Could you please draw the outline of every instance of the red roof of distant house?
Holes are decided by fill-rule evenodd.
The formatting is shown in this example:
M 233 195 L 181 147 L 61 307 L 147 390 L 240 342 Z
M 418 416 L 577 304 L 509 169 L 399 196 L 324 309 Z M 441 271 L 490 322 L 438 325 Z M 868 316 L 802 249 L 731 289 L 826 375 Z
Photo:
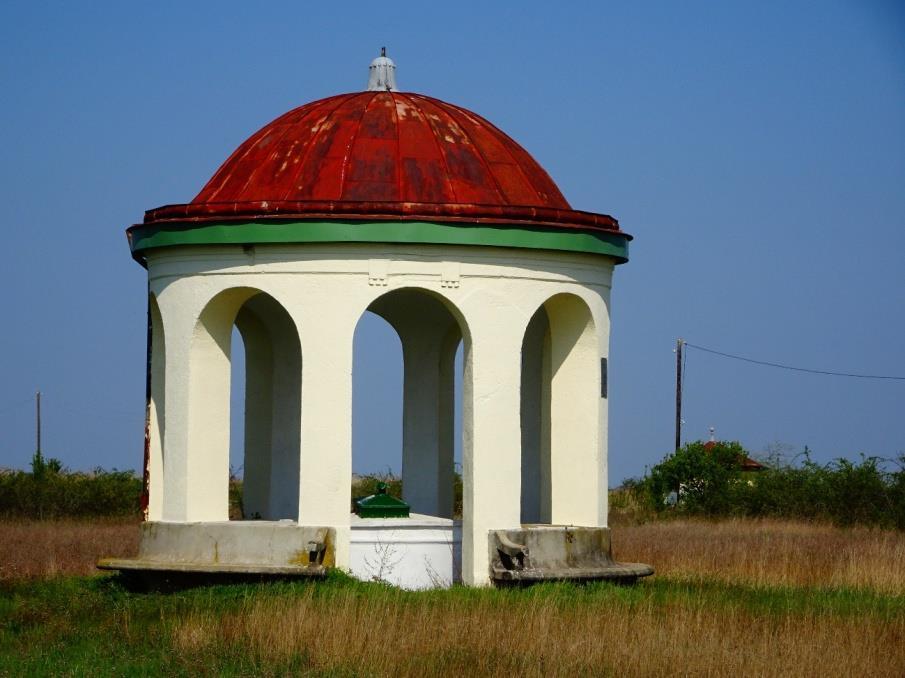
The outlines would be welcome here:
M 485 119 L 465 109 L 421 94 L 380 91 L 367 91 L 330 97 L 298 107 L 269 123 L 240 145 L 189 204 L 165 206 L 146 212 L 145 223 L 203 221 L 256 218 L 411 219 L 533 225 L 624 234 L 611 216 L 573 210 L 546 171 L 517 143 Z
M 766 467 L 758 462 L 745 455 L 741 463 L 742 470 L 753 471 L 757 471 L 764 470 Z M 714 447 L 718 441 L 710 440 L 704 444 L 704 448 L 707 452 Z

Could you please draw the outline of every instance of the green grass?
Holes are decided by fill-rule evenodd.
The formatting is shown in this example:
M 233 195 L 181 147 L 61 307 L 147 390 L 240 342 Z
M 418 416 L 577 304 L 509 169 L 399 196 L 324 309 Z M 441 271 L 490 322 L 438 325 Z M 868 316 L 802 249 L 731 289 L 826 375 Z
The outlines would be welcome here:
M 224 642 L 192 651 L 174 647 L 174 630 L 193 615 L 240 613 L 250 602 L 307 595 L 322 603 L 323 610 L 352 597 L 390 610 L 414 607 L 442 612 L 487 603 L 502 610 L 519 608 L 540 600 L 558 610 L 584 607 L 617 609 L 631 615 L 636 610 L 660 610 L 664 615 L 677 608 L 702 608 L 713 614 L 728 611 L 744 611 L 760 617 L 861 618 L 882 622 L 905 616 L 905 597 L 882 595 L 869 590 L 778 587 L 760 588 L 709 581 L 690 583 L 657 578 L 629 588 L 600 583 L 586 585 L 554 584 L 506 590 L 457 588 L 447 591 L 405 592 L 382 585 L 358 582 L 338 574 L 321 583 L 291 582 L 211 586 L 168 593 L 141 593 L 128 590 L 117 577 L 63 578 L 6 584 L 0 590 L 0 674 L 5 675 L 270 675 L 306 673 L 310 658 L 303 652 L 284 660 L 263 659 L 241 647 Z M 353 675 L 356 671 L 338 664 L 326 670 L 326 675 Z M 444 658 L 444 662 L 468 661 L 468 657 Z

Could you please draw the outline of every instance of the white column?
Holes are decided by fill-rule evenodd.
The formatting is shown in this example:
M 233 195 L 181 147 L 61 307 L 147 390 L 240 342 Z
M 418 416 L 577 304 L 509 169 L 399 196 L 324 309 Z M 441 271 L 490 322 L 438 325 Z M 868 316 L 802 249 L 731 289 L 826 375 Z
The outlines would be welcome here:
M 482 309 L 469 318 L 471 337 L 470 347 L 466 347 L 463 413 L 464 444 L 463 449 L 463 490 L 462 577 L 465 584 L 478 586 L 489 585 L 489 530 L 520 527 L 521 445 L 520 410 L 521 343 L 527 319 L 506 304 L 492 305 L 485 301 Z
M 551 482 L 551 522 L 555 524 L 598 526 L 606 524 L 606 515 L 602 511 L 606 507 L 605 448 L 601 444 L 600 418 L 601 404 L 599 346 L 597 332 L 588 307 L 584 301 L 574 295 L 557 295 L 546 303 L 550 324 L 550 454 Z
M 232 328 L 237 310 L 254 291 L 246 288 L 234 288 L 212 296 L 210 286 L 203 278 L 188 278 L 168 285 L 156 295 L 166 330 L 166 390 L 167 422 L 164 435 L 164 492 L 161 518 L 167 521 L 192 522 L 228 520 L 230 348 Z
M 163 449 L 166 417 L 165 394 L 166 362 L 165 335 L 162 318 L 155 297 L 149 296 L 149 310 L 151 326 L 150 376 L 151 384 L 148 439 L 149 454 L 148 465 L 148 520 L 153 521 L 161 520 L 163 513 L 164 485 L 164 466 Z
M 336 530 L 335 565 L 346 570 L 349 566 L 352 460 L 352 386 L 353 336 L 357 315 L 349 313 L 348 302 L 338 290 L 334 295 L 318 289 L 319 302 L 316 298 L 306 305 L 304 295 L 298 295 L 290 312 L 299 326 L 302 340 L 302 402 L 299 501 L 299 525 L 332 527 Z M 330 300 L 327 308 L 323 299 Z
M 271 336 L 257 315 L 243 308 L 235 319 L 245 347 L 245 394 L 243 484 L 243 498 L 244 518 L 251 519 L 256 518 L 273 519 L 270 508 L 271 496 L 273 378 L 273 353 Z
M 157 294 L 158 305 L 165 329 L 164 344 L 166 357 L 164 382 L 166 413 L 166 424 L 163 431 L 162 470 L 162 487 L 160 513 L 155 519 L 180 522 L 188 520 L 187 496 L 188 492 L 187 466 L 188 460 L 189 387 L 191 340 L 195 318 L 191 313 L 191 300 L 187 284 L 175 285 L 169 286 Z M 151 480 L 152 488 L 156 482 L 153 474 Z
M 606 527 L 608 523 L 609 478 L 608 473 L 608 409 L 609 387 L 606 388 L 607 397 L 603 396 L 603 382 L 598 381 L 598 413 L 598 442 L 597 440 L 599 490 L 597 501 L 597 526 Z M 603 359 L 609 360 L 610 317 L 609 313 L 610 297 L 610 287 L 600 287 L 596 295 L 588 297 L 596 332 L 599 378 L 603 380 L 602 365 L 598 362 Z
M 453 412 L 454 363 L 459 334 L 457 327 L 409 324 L 398 328 L 403 345 L 404 367 L 404 396 L 402 482 L 404 500 L 409 503 L 413 512 L 444 517 L 453 517 Z
M 454 460 L 455 440 L 455 359 L 461 340 L 461 332 L 457 324 L 445 336 L 441 345 L 439 360 L 439 396 L 438 403 L 439 415 L 438 438 L 438 457 L 437 494 L 438 516 L 452 518 L 454 513 L 454 486 L 455 464 Z
M 188 433 L 187 442 L 186 477 L 187 487 L 185 520 L 192 522 L 223 521 L 228 519 L 231 355 L 231 339 L 233 322 L 238 305 L 215 298 L 200 316 L 190 344 Z
M 281 312 L 272 319 L 271 328 L 273 358 L 272 377 L 271 441 L 270 514 L 274 519 L 295 519 L 299 512 L 301 421 L 301 399 L 302 359 L 297 329 L 288 315 Z

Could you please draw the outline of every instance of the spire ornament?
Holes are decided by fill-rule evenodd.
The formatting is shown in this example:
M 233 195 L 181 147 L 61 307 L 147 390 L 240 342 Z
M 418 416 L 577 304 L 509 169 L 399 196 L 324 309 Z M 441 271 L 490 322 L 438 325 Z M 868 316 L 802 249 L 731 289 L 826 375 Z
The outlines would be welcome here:
M 380 56 L 374 59 L 369 66 L 369 79 L 367 89 L 369 91 L 398 91 L 395 79 L 396 64 L 386 56 L 386 48 L 382 46 Z

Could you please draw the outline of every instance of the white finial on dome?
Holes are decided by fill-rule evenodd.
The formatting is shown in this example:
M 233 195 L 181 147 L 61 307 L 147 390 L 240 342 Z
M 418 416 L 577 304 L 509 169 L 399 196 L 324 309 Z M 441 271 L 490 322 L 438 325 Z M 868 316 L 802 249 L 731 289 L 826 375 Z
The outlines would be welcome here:
M 395 77 L 396 64 L 386 56 L 386 48 L 382 47 L 380 56 L 374 59 L 370 64 L 369 71 L 368 91 L 398 91 L 396 86 Z

